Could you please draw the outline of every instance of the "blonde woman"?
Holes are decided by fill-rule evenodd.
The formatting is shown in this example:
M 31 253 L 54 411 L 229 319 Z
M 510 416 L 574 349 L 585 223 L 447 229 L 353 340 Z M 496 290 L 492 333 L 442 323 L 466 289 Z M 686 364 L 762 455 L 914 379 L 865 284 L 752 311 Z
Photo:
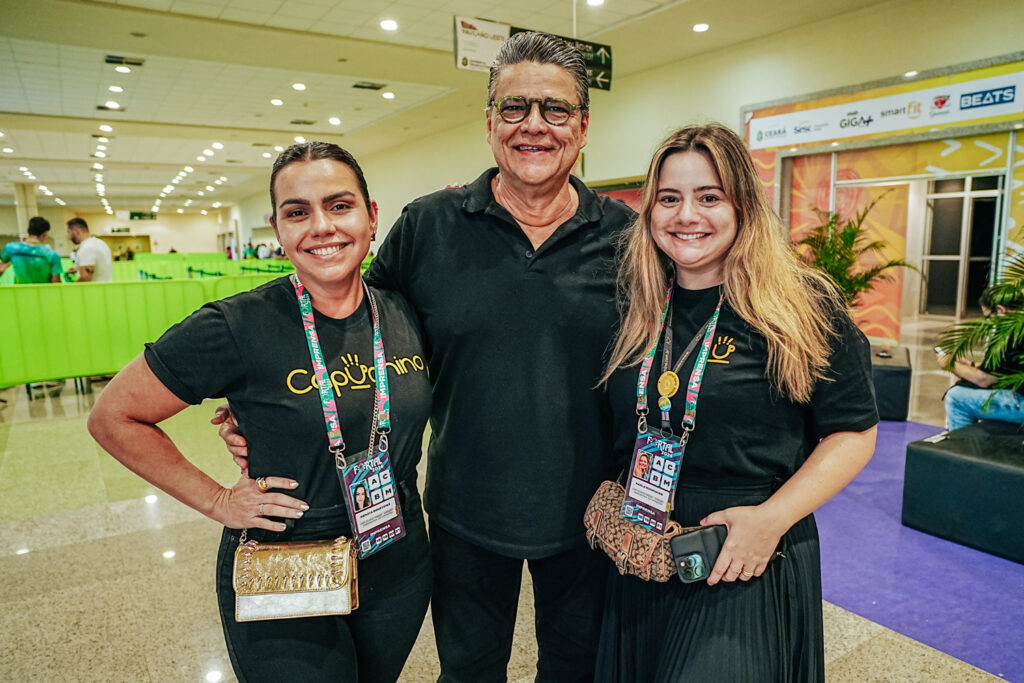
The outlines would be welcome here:
M 812 512 L 846 486 L 869 460 L 875 446 L 877 416 L 870 377 L 869 347 L 829 281 L 800 264 L 789 248 L 786 231 L 770 207 L 742 139 L 726 127 L 717 124 L 684 128 L 671 135 L 656 151 L 644 185 L 641 214 L 624 236 L 619 279 L 623 317 L 604 378 L 613 406 L 616 457 L 628 469 L 643 415 L 650 427 L 678 435 L 687 432 L 671 517 L 684 525 L 725 525 L 729 533 L 706 581 L 655 583 L 611 572 L 601 638 L 597 681 L 824 681 L 819 546 Z

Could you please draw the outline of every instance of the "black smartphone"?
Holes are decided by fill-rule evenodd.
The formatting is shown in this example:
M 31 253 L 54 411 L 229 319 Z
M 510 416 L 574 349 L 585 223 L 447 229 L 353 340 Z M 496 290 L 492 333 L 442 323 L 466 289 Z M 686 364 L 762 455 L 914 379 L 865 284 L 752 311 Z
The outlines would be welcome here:
M 706 580 L 712 571 L 727 535 L 727 527 L 723 525 L 711 525 L 680 534 L 669 540 L 678 576 L 682 582 L 687 583 Z

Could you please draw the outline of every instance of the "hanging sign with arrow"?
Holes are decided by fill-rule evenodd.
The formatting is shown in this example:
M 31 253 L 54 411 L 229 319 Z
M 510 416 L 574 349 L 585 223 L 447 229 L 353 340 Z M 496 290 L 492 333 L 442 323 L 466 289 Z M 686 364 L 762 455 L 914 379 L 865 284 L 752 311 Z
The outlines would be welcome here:
M 474 18 L 454 16 L 455 59 L 457 68 L 484 71 L 488 70 L 502 42 L 513 34 L 530 31 L 529 29 Z M 609 91 L 612 79 L 612 46 L 567 37 L 558 36 L 581 51 L 585 59 L 590 79 L 590 87 Z

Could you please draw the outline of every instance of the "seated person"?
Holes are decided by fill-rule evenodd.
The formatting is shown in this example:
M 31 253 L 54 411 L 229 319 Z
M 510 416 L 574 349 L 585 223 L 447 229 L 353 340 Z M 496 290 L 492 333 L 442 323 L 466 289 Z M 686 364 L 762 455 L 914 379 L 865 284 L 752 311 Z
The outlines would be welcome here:
M 940 353 L 939 361 L 944 369 L 949 369 L 959 378 L 958 382 L 945 393 L 944 398 L 947 430 L 957 429 L 982 419 L 997 420 L 1015 423 L 1024 423 L 1024 387 L 1017 391 L 990 388 L 1000 375 L 1024 372 L 1024 347 L 1007 348 L 1000 365 L 991 367 L 964 359 L 957 359 L 950 369 L 948 365 L 948 356 Z M 1024 309 L 1024 295 L 998 305 L 993 305 L 991 291 L 987 288 L 978 299 L 985 317 L 1004 315 L 1008 312 Z

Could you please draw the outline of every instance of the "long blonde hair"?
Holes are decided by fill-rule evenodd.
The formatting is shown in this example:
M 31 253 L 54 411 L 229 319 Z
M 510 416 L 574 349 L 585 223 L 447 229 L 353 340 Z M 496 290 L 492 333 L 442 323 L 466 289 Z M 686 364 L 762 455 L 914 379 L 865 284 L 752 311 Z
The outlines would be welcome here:
M 640 215 L 622 235 L 618 287 L 622 319 L 601 384 L 618 368 L 638 364 L 659 338 L 664 301 L 674 264 L 656 245 L 651 235 L 650 222 L 664 160 L 672 154 L 700 150 L 708 155 L 721 180 L 724 192 L 736 209 L 737 236 L 725 259 L 723 288 L 726 301 L 739 317 L 766 337 L 768 348 L 767 376 L 777 391 L 800 404 L 810 399 L 815 382 L 824 378 L 832 339 L 836 334 L 832 315 L 845 304 L 829 278 L 801 263 L 789 245 L 785 228 L 769 204 L 749 154 L 741 138 L 720 123 L 685 127 L 670 135 L 655 152 L 644 183 Z

